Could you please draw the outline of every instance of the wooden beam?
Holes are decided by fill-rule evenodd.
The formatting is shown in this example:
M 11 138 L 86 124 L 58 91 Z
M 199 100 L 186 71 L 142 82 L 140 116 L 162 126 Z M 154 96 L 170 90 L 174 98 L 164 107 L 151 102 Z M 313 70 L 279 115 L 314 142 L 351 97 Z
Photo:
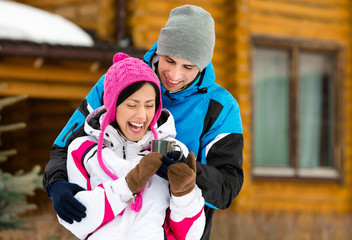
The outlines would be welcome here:
M 93 83 L 97 82 L 100 77 L 104 74 L 107 69 L 102 71 L 90 73 L 89 69 L 90 65 L 85 69 L 64 68 L 60 68 L 52 66 L 44 66 L 38 69 L 31 66 L 22 66 L 19 72 L 19 67 L 5 62 L 0 63 L 0 79 L 5 79 L 7 83 L 7 79 L 19 79 L 22 81 L 41 82 L 39 81 L 51 82 L 72 83 L 77 83 L 86 84 Z
M 0 86 L 0 91 L 3 89 L 7 88 L 9 86 L 5 83 L 1 83 Z
M 65 47 L 57 45 L 37 44 L 33 44 L 33 42 L 27 42 L 23 41 L 21 42 L 8 40 L 4 40 L 0 39 L 0 55 L 7 56 L 30 57 L 41 57 L 47 59 L 53 59 L 85 61 L 97 61 L 101 63 L 110 65 L 113 57 L 115 53 L 120 52 L 124 52 L 131 56 L 136 57 L 142 59 L 144 54 L 145 54 L 145 50 L 132 47 L 121 48 L 113 44 L 97 44 L 93 47 L 77 47 L 69 46 Z
M 25 99 L 28 97 L 25 95 L 18 95 L 20 96 L 9 97 L 5 97 L 7 98 L 0 99 L 0 111 L 2 108 L 15 103 Z
M 17 154 L 17 150 L 15 149 L 9 149 L 11 150 L 6 150 L 0 151 L 0 162 L 5 162 L 8 158 L 9 157 Z
M 0 133 L 5 132 L 12 131 L 24 128 L 26 127 L 26 123 L 20 122 L 21 123 L 17 123 L 2 125 L 0 125 Z
M 67 99 L 76 100 L 83 100 L 84 98 L 92 88 L 94 84 L 68 84 L 37 82 L 13 81 L 9 82 L 8 80 L 8 87 L 0 92 L 0 95 L 20 95 L 24 94 L 31 98 L 59 99 L 69 100 Z

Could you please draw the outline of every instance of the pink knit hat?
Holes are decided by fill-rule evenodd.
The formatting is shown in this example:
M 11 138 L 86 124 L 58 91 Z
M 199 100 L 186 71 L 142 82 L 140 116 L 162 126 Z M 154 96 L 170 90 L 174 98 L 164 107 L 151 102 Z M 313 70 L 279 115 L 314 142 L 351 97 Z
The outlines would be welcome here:
M 138 59 L 130 57 L 126 54 L 122 53 L 117 53 L 113 59 L 113 64 L 107 71 L 104 82 L 104 92 L 103 99 L 106 112 L 101 124 L 101 131 L 99 136 L 97 154 L 99 163 L 104 172 L 110 176 L 114 180 L 118 179 L 118 176 L 109 171 L 105 165 L 102 158 L 102 150 L 105 128 L 111 123 L 115 121 L 116 109 L 116 105 L 120 94 L 125 88 L 134 83 L 141 81 L 147 81 L 155 84 L 159 89 L 161 95 L 160 85 L 158 78 L 151 68 L 144 62 Z M 153 133 L 155 139 L 159 138 L 154 127 L 160 116 L 162 109 L 161 96 L 160 94 L 160 103 L 150 124 L 149 127 Z M 144 189 L 135 197 L 135 204 L 130 205 L 132 210 L 139 211 L 142 203 L 141 195 Z

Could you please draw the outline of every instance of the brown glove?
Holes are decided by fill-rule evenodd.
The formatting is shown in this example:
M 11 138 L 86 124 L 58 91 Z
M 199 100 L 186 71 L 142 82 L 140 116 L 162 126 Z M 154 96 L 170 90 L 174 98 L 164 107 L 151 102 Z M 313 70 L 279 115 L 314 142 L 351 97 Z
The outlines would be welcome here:
M 189 193 L 194 189 L 196 181 L 196 162 L 195 157 L 193 152 L 190 152 L 187 157 L 186 162 L 187 163 L 177 163 L 173 164 L 168 167 L 168 175 L 170 186 L 171 194 L 178 197 L 183 196 Z
M 152 152 L 142 158 L 138 164 L 128 173 L 126 177 L 126 181 L 130 190 L 135 194 L 139 193 L 143 188 L 146 184 L 150 177 L 154 175 L 161 165 L 162 163 L 162 158 L 163 158 L 162 154 L 156 152 Z

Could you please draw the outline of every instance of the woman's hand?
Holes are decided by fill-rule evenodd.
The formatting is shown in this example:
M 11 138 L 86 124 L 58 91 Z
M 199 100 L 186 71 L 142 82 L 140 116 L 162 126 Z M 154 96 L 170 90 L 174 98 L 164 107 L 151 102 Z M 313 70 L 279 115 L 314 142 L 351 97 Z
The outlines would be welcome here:
M 138 164 L 127 174 L 126 179 L 129 188 L 133 194 L 136 194 L 140 192 L 146 184 L 148 182 L 149 178 L 153 176 L 157 171 L 160 167 L 162 163 L 163 155 L 159 153 L 155 152 L 152 152 L 142 158 Z

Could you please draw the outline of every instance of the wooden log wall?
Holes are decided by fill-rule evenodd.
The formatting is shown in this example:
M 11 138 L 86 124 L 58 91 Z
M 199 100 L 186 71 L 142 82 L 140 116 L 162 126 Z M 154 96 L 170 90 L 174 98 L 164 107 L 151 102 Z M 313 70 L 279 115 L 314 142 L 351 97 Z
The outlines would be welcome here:
M 75 110 L 81 102 L 77 100 L 62 100 L 30 98 L 3 109 L 1 113 L 2 118 L 1 123 L 5 125 L 16 122 L 22 122 L 26 124 L 26 128 L 21 129 L 9 132 L 5 132 L 1 134 L 1 142 L 0 151 L 4 151 L 10 149 L 16 149 L 16 154 L 8 157 L 7 161 L 1 165 L 1 169 L 7 172 L 14 173 L 20 170 L 29 171 L 36 165 L 41 166 L 41 173 L 43 172 L 48 161 L 51 147 L 57 136 Z M 37 189 L 35 196 L 31 197 L 30 201 L 39 205 L 50 203 L 50 199 L 46 195 L 45 191 Z
M 1 149 L 7 149 L 11 146 L 18 151 L 18 154 L 11 159 L 5 167 L 12 171 L 23 169 L 27 171 L 32 169 L 34 165 L 39 164 L 43 170 L 49 158 L 49 153 L 52 145 L 57 136 L 75 110 L 81 102 L 77 100 L 47 100 L 31 98 L 15 104 L 11 107 L 2 109 L 2 123 L 7 124 L 13 122 L 22 122 L 26 123 L 26 128 L 15 132 L 3 133 L 1 137 L 2 143 Z
M 59 60 L 55 60 L 27 57 L 20 57 L 3 56 L 0 61 L 0 81 L 8 83 L 8 88 L 3 91 L 2 94 L 10 95 L 17 94 L 24 94 L 30 97 L 39 98 L 64 99 L 75 99 L 82 100 L 97 81 L 106 71 L 108 69 L 108 65 L 100 67 L 99 63 L 82 61 Z
M 237 1 L 238 31 L 242 33 L 236 37 L 236 46 L 238 54 L 242 49 L 242 54 L 237 57 L 237 65 L 239 79 L 250 80 L 238 83 L 239 99 L 244 127 L 245 147 L 244 156 L 246 175 L 244 188 L 233 206 L 239 209 L 271 211 L 288 210 L 292 211 L 351 212 L 352 187 L 352 100 L 351 49 L 351 32 L 352 28 L 351 13 L 352 6 L 350 0 L 339 0 L 335 1 L 325 0 L 294 0 L 290 1 L 284 0 L 240 0 Z M 243 56 L 251 56 L 251 49 L 245 41 L 241 41 L 242 36 L 250 38 L 254 35 L 258 35 L 288 39 L 304 40 L 313 42 L 327 41 L 339 44 L 344 47 L 344 54 L 343 63 L 345 67 L 342 71 L 343 79 L 342 87 L 343 135 L 343 184 L 335 183 L 285 181 L 271 180 L 252 181 L 251 174 L 251 151 L 252 145 L 251 118 L 252 110 L 251 93 L 250 58 Z M 240 66 L 248 69 L 241 74 Z
M 17 96 L 1 98 L 0 99 L 0 123 L 1 121 L 0 130 L 0 148 L 1 146 L 0 155 L 0 164 L 1 164 L 7 161 L 9 157 L 11 157 L 17 154 L 18 152 L 16 148 L 15 148 L 11 145 L 6 148 L 5 149 L 1 147 L 3 142 L 7 143 L 8 142 L 5 138 L 3 141 L 2 136 L 5 134 L 22 129 L 26 127 L 26 123 L 24 122 L 17 122 L 11 121 L 7 123 L 4 124 L 2 120 L 3 120 L 3 116 L 1 112 L 4 108 L 9 107 L 14 104 L 25 99 L 27 97 L 22 95 L 23 96 L 19 95 Z M 1 85 L 0 86 L 0 91 L 7 87 L 6 83 Z

